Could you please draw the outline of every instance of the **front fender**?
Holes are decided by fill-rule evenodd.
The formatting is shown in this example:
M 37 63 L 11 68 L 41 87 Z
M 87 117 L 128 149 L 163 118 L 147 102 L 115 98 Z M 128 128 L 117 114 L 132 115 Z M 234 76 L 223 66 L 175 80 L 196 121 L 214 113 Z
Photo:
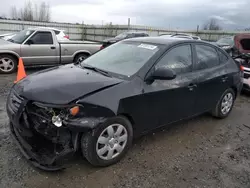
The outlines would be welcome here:
M 95 128 L 100 124 L 106 121 L 108 118 L 116 116 L 115 115 L 115 113 L 111 110 L 105 107 L 95 105 L 91 104 L 81 103 L 77 103 L 81 105 L 80 112 L 76 117 L 74 117 L 64 120 L 64 123 L 69 129 L 74 130 L 80 132 L 85 132 L 87 131 Z
M 0 50 L 0 55 L 3 54 L 8 54 L 13 55 L 18 58 L 20 58 L 20 55 L 17 53 L 13 51 L 9 50 Z
M 100 118 L 94 117 L 83 117 L 81 118 L 65 120 L 64 121 L 63 123 L 72 131 L 77 132 L 86 132 L 95 128 L 99 125 L 107 120 L 107 117 L 98 117 Z

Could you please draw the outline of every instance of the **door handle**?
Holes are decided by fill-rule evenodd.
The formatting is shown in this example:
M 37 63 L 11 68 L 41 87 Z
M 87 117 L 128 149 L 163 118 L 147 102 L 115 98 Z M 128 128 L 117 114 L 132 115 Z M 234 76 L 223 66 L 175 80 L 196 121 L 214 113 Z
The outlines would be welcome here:
M 188 89 L 191 91 L 195 90 L 193 89 L 197 87 L 197 85 L 196 84 L 192 84 L 192 83 L 188 85 Z
M 52 49 L 56 49 L 56 47 L 52 46 L 53 47 L 49 47 Z

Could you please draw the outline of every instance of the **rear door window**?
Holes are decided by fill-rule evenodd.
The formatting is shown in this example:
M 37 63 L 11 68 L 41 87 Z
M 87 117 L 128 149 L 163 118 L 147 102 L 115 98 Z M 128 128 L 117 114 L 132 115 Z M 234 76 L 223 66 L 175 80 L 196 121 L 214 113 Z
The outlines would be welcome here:
M 220 64 L 218 55 L 216 49 L 207 45 L 197 44 L 199 45 L 195 45 L 196 53 L 197 55 L 196 70 L 199 70 L 211 68 L 219 65 Z
M 172 49 L 168 52 L 164 56 L 156 65 L 156 69 L 163 66 L 167 68 L 171 69 L 175 71 L 177 75 L 189 72 L 193 71 L 192 70 L 192 58 L 191 45 L 181 45 L 183 46 L 179 46 Z

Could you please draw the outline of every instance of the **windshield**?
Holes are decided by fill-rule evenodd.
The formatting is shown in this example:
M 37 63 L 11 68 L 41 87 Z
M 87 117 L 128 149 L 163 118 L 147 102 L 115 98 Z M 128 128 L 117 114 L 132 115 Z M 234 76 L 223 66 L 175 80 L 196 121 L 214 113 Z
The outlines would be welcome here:
M 122 33 L 120 34 L 114 38 L 126 38 L 127 37 L 127 33 Z
M 22 43 L 35 31 L 33 30 L 22 30 L 22 31 L 18 33 L 14 36 L 11 38 L 7 40 L 14 43 L 22 44 L 20 43 Z
M 85 60 L 81 63 L 82 66 L 86 65 L 86 64 L 97 68 L 105 71 L 122 75 L 130 77 L 132 75 L 139 71 L 140 68 L 159 50 L 158 46 L 149 44 L 139 43 L 135 42 L 137 43 L 121 42 L 123 43 L 118 43 L 111 46 L 102 50 L 94 55 Z
M 234 44 L 233 38 L 222 38 L 218 40 L 217 43 L 227 44 L 231 46 Z

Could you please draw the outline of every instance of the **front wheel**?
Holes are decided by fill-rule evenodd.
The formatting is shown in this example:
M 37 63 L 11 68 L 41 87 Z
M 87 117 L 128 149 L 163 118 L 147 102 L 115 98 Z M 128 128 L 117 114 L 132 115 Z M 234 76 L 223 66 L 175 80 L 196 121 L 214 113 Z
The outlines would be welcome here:
M 118 117 L 111 118 L 90 132 L 87 133 L 82 136 L 81 143 L 82 152 L 84 156 L 92 165 L 97 166 L 108 166 L 116 163 L 126 154 L 132 143 L 133 135 L 133 131 L 132 126 L 128 119 L 122 116 L 116 116 Z
M 235 99 L 235 95 L 236 95 L 233 89 L 230 88 L 226 90 L 223 94 L 221 98 L 217 104 L 215 108 L 212 113 L 213 115 L 214 116 L 220 118 L 224 118 L 228 116 L 232 109 L 234 104 Z
M 15 72 L 17 68 L 17 59 L 10 55 L 6 55 L 8 54 L 4 55 L 0 55 L 0 73 L 5 74 L 9 74 Z

